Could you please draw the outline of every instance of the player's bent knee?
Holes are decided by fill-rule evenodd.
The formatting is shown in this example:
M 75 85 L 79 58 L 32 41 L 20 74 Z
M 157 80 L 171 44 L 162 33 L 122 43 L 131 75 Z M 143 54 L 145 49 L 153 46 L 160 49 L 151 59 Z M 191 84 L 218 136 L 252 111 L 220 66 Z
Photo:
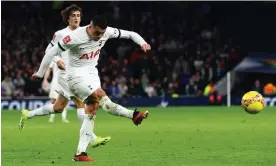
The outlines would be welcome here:
M 64 109 L 63 107 L 58 105 L 54 105 L 53 110 L 54 108 L 55 113 L 62 113 Z
M 54 104 L 56 101 L 56 99 L 52 99 L 50 100 L 51 104 Z
M 95 96 L 91 95 L 87 97 L 84 101 L 85 104 L 88 105 L 92 104 L 99 103 L 99 99 Z
M 97 89 L 94 93 L 87 97 L 84 101 L 85 104 L 93 104 L 97 103 L 98 104 L 104 95 L 105 96 L 106 96 L 105 92 L 101 89 Z
M 106 94 L 103 89 L 97 89 L 92 95 L 100 99 L 105 96 L 106 96 Z
M 68 99 L 62 95 L 59 95 L 55 103 L 54 104 L 53 108 L 56 113 L 62 113 L 64 109 L 68 103 Z
M 93 103 L 95 104 L 88 104 L 84 107 L 87 107 L 85 109 L 85 113 L 88 114 L 96 115 L 96 113 L 99 107 L 99 104 L 97 103 Z

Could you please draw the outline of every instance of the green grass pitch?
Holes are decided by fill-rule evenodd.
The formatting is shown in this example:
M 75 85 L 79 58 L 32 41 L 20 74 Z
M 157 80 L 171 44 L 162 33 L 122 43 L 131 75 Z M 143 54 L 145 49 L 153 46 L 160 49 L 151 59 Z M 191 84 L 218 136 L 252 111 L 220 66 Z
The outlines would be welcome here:
M 71 122 L 70 124 L 62 124 L 60 115 L 57 115 L 54 124 L 48 124 L 48 116 L 44 117 L 39 117 L 27 121 L 25 130 L 21 132 L 16 128 L 19 121 L 20 111 L 2 111 L 2 166 L 50 166 L 54 165 L 63 166 L 77 166 L 84 165 L 107 166 L 208 166 L 232 166 L 245 165 L 251 166 L 258 165 L 269 166 L 276 165 L 276 107 L 265 108 L 262 113 L 255 115 L 248 114 L 239 107 L 225 108 L 227 107 L 170 107 L 168 108 L 149 108 L 150 114 L 141 126 L 135 127 L 129 119 L 109 115 L 100 110 L 97 115 L 95 129 L 95 133 L 100 136 L 112 136 L 111 142 L 106 145 L 94 149 L 90 147 L 88 150 L 88 155 L 95 159 L 96 163 L 78 163 L 71 161 L 72 157 L 76 150 L 78 141 L 80 124 L 76 116 L 75 110 L 68 111 L 68 117 Z

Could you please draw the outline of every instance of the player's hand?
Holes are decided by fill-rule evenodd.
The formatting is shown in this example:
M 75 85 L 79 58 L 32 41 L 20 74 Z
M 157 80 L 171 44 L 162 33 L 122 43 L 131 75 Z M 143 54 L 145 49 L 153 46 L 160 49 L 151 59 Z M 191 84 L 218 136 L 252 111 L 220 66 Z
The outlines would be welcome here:
M 141 47 L 141 48 L 145 53 L 149 50 L 151 50 L 151 46 L 147 43 L 145 45 L 144 43 Z
M 39 79 L 43 77 L 40 76 L 36 73 L 35 72 L 32 76 L 33 79 Z
M 58 68 L 61 70 L 65 70 L 65 65 L 63 61 L 62 60 L 58 60 L 56 63 Z
M 46 80 L 44 80 L 43 83 L 43 89 L 48 89 L 49 85 L 49 82 Z

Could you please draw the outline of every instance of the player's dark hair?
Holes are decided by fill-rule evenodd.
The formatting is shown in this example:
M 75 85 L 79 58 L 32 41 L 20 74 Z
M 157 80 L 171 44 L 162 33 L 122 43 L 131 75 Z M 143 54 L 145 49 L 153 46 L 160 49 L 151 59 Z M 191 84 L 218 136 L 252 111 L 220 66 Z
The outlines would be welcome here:
M 63 20 L 67 25 L 68 23 L 68 21 L 71 14 L 76 11 L 79 11 L 82 17 L 82 8 L 81 8 L 75 4 L 73 4 L 67 7 L 63 10 L 61 12 L 62 18 L 63 16 Z
M 107 21 L 105 17 L 104 16 L 96 15 L 92 20 L 93 25 L 96 26 L 100 27 L 102 29 L 106 29 L 107 27 Z

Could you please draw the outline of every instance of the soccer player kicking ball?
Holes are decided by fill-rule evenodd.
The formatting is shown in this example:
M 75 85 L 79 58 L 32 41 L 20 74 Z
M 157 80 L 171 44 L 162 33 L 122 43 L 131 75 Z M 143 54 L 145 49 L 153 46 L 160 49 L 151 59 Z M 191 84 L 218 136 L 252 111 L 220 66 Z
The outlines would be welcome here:
M 51 104 L 46 105 L 40 108 L 36 109 L 32 111 L 24 110 L 22 112 L 21 119 L 19 125 L 19 129 L 23 131 L 25 120 L 30 119 L 36 116 L 40 116 L 52 114 L 57 113 L 61 113 L 67 105 L 71 97 L 73 99 L 75 104 L 76 104 L 78 117 L 82 123 L 85 115 L 83 102 L 72 94 L 67 84 L 66 77 L 66 73 L 64 70 L 57 70 L 56 76 L 58 81 L 59 89 L 58 87 L 59 94 L 55 102 Z M 82 13 L 82 9 L 76 5 L 73 4 L 61 12 L 63 19 L 69 25 L 63 29 L 56 32 L 51 42 L 48 46 L 45 52 L 47 53 L 59 40 L 65 37 L 65 35 L 79 28 Z M 96 136 L 92 131 L 92 136 L 90 139 L 90 145 L 93 147 L 98 147 L 99 145 L 103 145 L 110 141 L 111 137 L 103 137 Z M 64 69 L 68 64 L 68 50 L 56 56 L 54 62 L 57 61 L 57 66 L 62 69 Z M 62 55 L 60 60 L 59 55 Z
M 47 52 L 44 57 L 37 73 L 33 74 L 32 78 L 42 78 L 45 72 L 55 55 L 59 54 L 63 51 L 69 50 L 69 66 L 66 68 L 67 72 L 67 79 L 70 90 L 76 96 L 85 102 L 85 116 L 80 132 L 80 137 L 76 154 L 73 158 L 74 161 L 83 161 L 90 162 L 95 160 L 87 156 L 86 149 L 93 134 L 94 122 L 96 117 L 96 113 L 100 105 L 104 111 L 117 116 L 122 116 L 131 119 L 135 125 L 141 124 L 142 120 L 148 116 L 148 111 L 135 111 L 127 109 L 122 106 L 112 102 L 101 88 L 100 80 L 96 66 L 97 65 L 101 49 L 109 38 L 120 38 L 131 39 L 136 43 L 141 46 L 142 50 L 146 52 L 146 51 L 151 49 L 150 45 L 146 43 L 140 35 L 134 32 L 107 27 L 107 22 L 105 18 L 101 16 L 95 16 L 89 25 L 81 27 L 70 33 Z

